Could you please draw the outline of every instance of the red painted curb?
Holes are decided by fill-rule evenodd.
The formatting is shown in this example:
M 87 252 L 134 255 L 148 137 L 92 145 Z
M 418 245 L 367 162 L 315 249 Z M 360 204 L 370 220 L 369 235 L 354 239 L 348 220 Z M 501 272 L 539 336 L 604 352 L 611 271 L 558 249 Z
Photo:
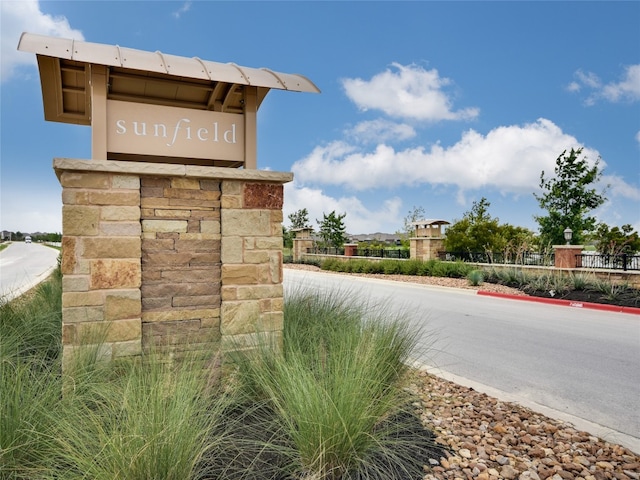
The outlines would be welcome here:
M 478 290 L 477 293 L 478 295 L 502 298 L 535 302 L 577 308 L 584 308 L 607 311 L 621 313 L 626 313 L 640 315 L 640 308 L 585 302 L 529 296 L 508 294 Z

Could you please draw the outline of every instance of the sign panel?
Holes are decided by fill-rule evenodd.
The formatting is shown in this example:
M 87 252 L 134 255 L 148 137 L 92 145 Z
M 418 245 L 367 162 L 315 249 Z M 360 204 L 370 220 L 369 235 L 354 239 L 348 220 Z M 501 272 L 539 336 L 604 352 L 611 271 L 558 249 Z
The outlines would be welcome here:
M 244 162 L 245 144 L 244 115 L 225 113 L 111 100 L 107 100 L 107 152 L 112 153 L 181 158 L 190 158 L 237 161 Z

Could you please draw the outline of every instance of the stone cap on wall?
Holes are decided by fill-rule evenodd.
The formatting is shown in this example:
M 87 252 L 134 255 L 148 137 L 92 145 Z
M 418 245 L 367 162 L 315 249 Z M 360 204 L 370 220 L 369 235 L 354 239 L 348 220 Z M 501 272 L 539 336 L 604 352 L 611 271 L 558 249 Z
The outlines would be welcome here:
M 177 176 L 205 178 L 214 178 L 224 180 L 244 180 L 275 183 L 287 183 L 293 180 L 293 172 L 278 172 L 265 170 L 245 169 L 232 169 L 221 167 L 202 166 L 178 164 L 168 164 L 124 161 L 71 159 L 65 158 L 54 158 L 53 167 L 59 179 L 62 171 L 107 172 L 138 175 L 171 176 Z

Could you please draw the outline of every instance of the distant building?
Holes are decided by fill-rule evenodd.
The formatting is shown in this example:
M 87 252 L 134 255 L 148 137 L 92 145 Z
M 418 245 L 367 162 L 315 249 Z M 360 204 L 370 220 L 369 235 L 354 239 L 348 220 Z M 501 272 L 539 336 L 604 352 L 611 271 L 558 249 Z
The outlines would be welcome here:
M 350 242 L 354 243 L 365 242 L 377 242 L 386 243 L 392 245 L 398 245 L 401 240 L 398 234 L 392 234 L 377 232 L 375 233 L 366 234 L 348 235 Z

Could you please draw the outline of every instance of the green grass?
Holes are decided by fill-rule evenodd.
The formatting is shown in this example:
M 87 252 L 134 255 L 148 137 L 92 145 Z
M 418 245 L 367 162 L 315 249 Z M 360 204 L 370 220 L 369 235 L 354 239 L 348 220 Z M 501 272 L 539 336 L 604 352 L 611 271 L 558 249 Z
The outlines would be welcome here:
M 201 358 L 184 358 L 174 363 L 152 353 L 136 359 L 103 361 L 100 333 L 85 340 L 61 369 L 61 279 L 58 271 L 51 279 L 20 299 L 0 305 L 2 335 L 0 342 L 0 480 L 91 479 L 235 479 L 263 478 L 267 475 L 334 480 L 352 478 L 388 479 L 403 473 L 410 478 L 420 478 L 434 448 L 433 439 L 410 410 L 410 399 L 403 388 L 408 359 L 415 353 L 418 333 L 382 304 L 368 301 L 354 302 L 352 293 L 296 294 L 285 301 L 285 328 L 281 342 L 237 355 L 238 363 L 219 370 L 204 369 Z
M 36 479 L 48 469 L 54 449 L 51 444 L 50 433 L 60 401 L 60 365 L 59 361 L 61 329 L 61 279 L 59 274 L 55 274 L 45 283 L 41 284 L 24 296 L 13 301 L 0 303 L 0 411 L 0 463 L 2 467 L 0 478 L 15 479 Z

